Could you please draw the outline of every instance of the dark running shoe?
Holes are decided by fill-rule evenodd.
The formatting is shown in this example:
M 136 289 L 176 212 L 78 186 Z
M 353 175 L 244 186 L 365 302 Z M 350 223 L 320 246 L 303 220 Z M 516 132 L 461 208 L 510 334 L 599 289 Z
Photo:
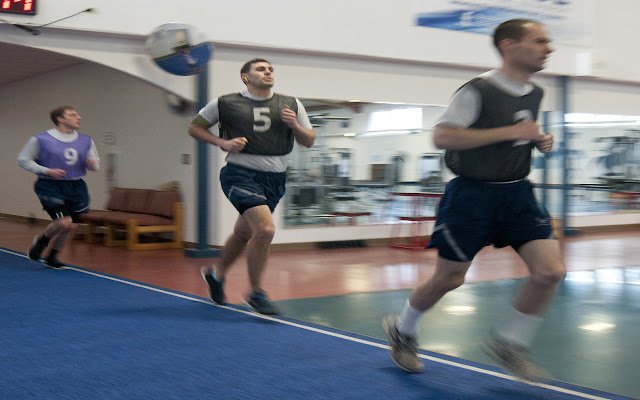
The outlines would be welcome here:
M 532 382 L 541 382 L 549 380 L 550 376 L 547 372 L 536 365 L 530 355 L 528 348 L 510 342 L 498 336 L 495 332 L 491 332 L 490 336 L 483 342 L 482 347 L 483 351 L 497 363 L 517 377 Z
M 414 373 L 418 373 L 424 371 L 424 364 L 417 355 L 418 346 L 416 337 L 404 334 L 399 331 L 397 325 L 398 318 L 394 315 L 388 315 L 383 320 L 383 327 L 387 335 L 389 342 L 389 347 L 390 357 L 398 367 L 406 371 Z
M 224 280 L 218 280 L 214 278 L 212 270 L 204 266 L 201 270 L 201 275 L 203 279 L 206 283 L 208 288 L 209 298 L 215 303 L 221 305 L 226 305 L 225 299 L 224 288 L 223 289 Z
M 63 263 L 55 257 L 47 257 L 44 261 L 46 267 L 53 269 L 65 269 L 67 268 L 66 264 Z
M 260 290 L 250 293 L 244 300 L 245 304 L 251 309 L 257 313 L 265 315 L 278 315 L 279 313 L 278 309 L 274 305 L 268 298 L 266 293 Z
M 28 256 L 30 260 L 36 261 L 40 260 L 42 253 L 49 243 L 49 239 L 46 238 L 42 235 L 38 235 L 34 237 L 31 247 L 30 245 L 28 252 Z

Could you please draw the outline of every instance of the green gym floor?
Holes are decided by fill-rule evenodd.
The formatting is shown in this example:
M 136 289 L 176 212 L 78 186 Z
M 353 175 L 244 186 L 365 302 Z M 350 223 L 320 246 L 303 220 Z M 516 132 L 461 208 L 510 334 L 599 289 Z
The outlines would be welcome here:
M 628 267 L 570 272 L 550 307 L 540 331 L 533 344 L 534 356 L 541 366 L 548 370 L 556 379 L 640 399 L 639 369 L 640 363 L 640 346 L 638 338 L 640 323 L 640 267 Z M 483 363 L 494 364 L 480 349 L 478 345 L 494 323 L 508 310 L 510 300 L 521 279 L 511 279 L 498 281 L 470 283 L 450 293 L 422 319 L 419 331 L 419 345 L 424 349 Z M 384 338 L 381 320 L 385 314 L 399 312 L 409 294 L 409 290 L 363 293 L 318 298 L 282 301 L 279 305 L 286 315 L 297 319 L 378 338 Z

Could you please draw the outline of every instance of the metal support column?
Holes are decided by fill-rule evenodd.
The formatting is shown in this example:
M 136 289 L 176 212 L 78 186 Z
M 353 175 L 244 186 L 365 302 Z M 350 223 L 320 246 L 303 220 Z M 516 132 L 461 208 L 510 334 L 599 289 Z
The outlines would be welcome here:
M 219 257 L 220 253 L 219 249 L 210 248 L 208 243 L 209 207 L 213 207 L 209 202 L 209 149 L 209 144 L 201 141 L 197 141 L 197 204 L 198 216 L 197 221 L 198 231 L 198 239 L 196 248 L 189 248 L 184 251 L 186 256 L 197 258 L 208 258 Z M 208 65 L 197 76 L 197 106 L 199 110 L 206 105 L 208 101 Z
M 549 199 L 548 192 L 550 190 L 549 179 L 548 167 L 549 163 L 550 152 L 542 154 L 542 166 L 541 164 L 542 172 L 542 190 L 541 201 L 542 205 L 545 209 L 549 210 L 548 197 Z M 550 123 L 551 119 L 550 117 L 551 111 L 547 111 L 543 113 L 543 132 L 547 133 L 551 133 Z
M 560 76 L 561 100 L 561 118 L 562 136 L 559 149 L 561 157 L 562 172 L 562 184 L 561 211 L 562 231 L 565 236 L 575 235 L 578 230 L 568 227 L 569 202 L 570 186 L 570 172 L 569 147 L 570 132 L 566 122 L 566 115 L 568 111 L 569 76 Z

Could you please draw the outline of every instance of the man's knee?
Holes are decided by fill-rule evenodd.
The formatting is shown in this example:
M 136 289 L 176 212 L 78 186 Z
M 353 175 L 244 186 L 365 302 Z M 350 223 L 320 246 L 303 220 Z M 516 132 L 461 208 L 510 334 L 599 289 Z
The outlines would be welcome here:
M 434 278 L 435 278 L 438 287 L 444 291 L 450 291 L 464 285 L 466 273 L 471 263 L 467 262 L 453 261 L 439 257 Z
M 235 238 L 241 241 L 247 242 L 251 239 L 252 233 L 251 235 L 251 231 L 248 227 L 246 228 L 239 228 L 237 226 L 234 230 L 233 234 Z
M 554 286 L 563 279 L 566 274 L 566 268 L 563 261 L 559 244 L 556 240 L 535 240 L 525 243 L 517 250 L 528 266 L 531 274 L 531 281 L 537 285 L 550 286 Z
M 59 219 L 55 221 L 55 225 L 59 228 L 58 229 L 62 231 L 69 232 L 76 228 L 76 224 L 73 221 L 71 217 L 67 216 L 64 217 Z
M 275 227 L 272 225 L 261 225 L 263 226 L 259 226 L 253 236 L 254 239 L 263 240 L 272 240 L 275 235 Z
M 540 285 L 549 286 L 553 286 L 557 284 L 565 278 L 566 274 L 566 267 L 561 261 L 557 261 L 549 265 L 545 266 L 545 268 L 538 268 L 534 269 L 531 275 L 532 281 Z
M 465 280 L 465 274 L 459 273 L 454 273 L 450 274 L 447 274 L 440 279 L 441 285 L 440 285 L 444 290 L 449 291 L 456 289 L 464 284 Z

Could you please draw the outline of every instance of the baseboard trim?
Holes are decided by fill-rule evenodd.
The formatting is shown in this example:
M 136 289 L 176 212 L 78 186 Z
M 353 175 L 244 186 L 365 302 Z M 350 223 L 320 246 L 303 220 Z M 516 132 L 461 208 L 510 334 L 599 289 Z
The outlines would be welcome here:
M 391 246 L 393 238 L 379 238 L 377 239 L 357 239 L 346 241 L 313 242 L 293 243 L 282 243 L 272 244 L 271 249 L 273 251 L 308 250 L 321 249 L 336 249 Z M 578 234 L 619 232 L 640 231 L 640 224 L 628 224 L 626 225 L 613 225 L 591 226 L 585 226 L 577 228 Z M 0 213 L 0 221 L 3 220 L 28 224 L 47 226 L 52 220 L 2 213 Z M 184 248 L 196 247 L 197 243 L 184 241 Z M 559 231 L 561 221 L 554 219 L 553 224 L 556 231 Z M 210 247 L 220 249 L 222 246 L 212 246 Z M 78 234 L 82 234 L 82 227 L 80 227 Z M 429 240 L 426 235 L 423 240 Z M 564 235 L 556 235 L 561 238 Z
M 4 220 L 12 222 L 19 222 L 27 224 L 38 225 L 48 225 L 52 220 L 45 219 L 35 218 L 37 217 L 22 216 L 10 214 L 0 213 L 0 220 Z

